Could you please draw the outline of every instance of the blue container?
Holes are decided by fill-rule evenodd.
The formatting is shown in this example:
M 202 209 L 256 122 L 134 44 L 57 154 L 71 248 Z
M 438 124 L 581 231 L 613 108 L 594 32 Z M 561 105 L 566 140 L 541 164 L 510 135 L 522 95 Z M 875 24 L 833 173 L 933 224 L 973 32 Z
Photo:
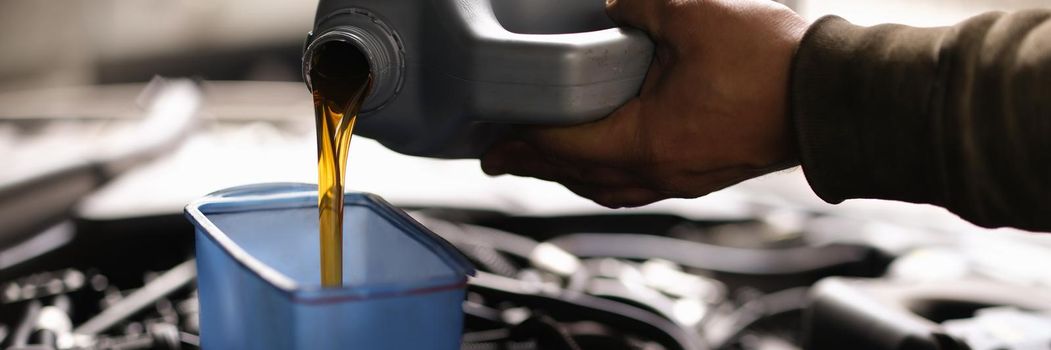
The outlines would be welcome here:
M 375 195 L 356 193 L 346 195 L 344 227 L 344 285 L 340 288 L 320 287 L 319 242 L 315 186 L 299 184 L 264 184 L 232 188 L 214 193 L 187 206 L 186 215 L 196 227 L 196 245 L 200 307 L 201 345 L 206 349 L 459 349 L 463 315 L 461 305 L 465 292 L 466 278 L 475 271 L 456 249 L 402 212 Z

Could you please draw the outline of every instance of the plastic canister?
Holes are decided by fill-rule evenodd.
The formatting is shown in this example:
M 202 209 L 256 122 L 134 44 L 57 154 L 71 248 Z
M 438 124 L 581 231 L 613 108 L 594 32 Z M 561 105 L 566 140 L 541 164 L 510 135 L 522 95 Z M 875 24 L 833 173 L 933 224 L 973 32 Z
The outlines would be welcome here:
M 459 349 L 463 317 L 461 305 L 465 295 L 466 277 L 475 273 L 473 267 L 454 247 L 378 196 L 362 193 L 346 193 L 344 229 L 344 285 L 340 288 L 321 288 L 320 277 L 316 186 L 300 184 L 262 184 L 237 187 L 213 193 L 186 206 L 186 215 L 195 226 L 202 348 L 210 349 Z
M 331 41 L 342 41 L 359 49 L 369 62 L 375 84 L 366 99 L 353 132 L 376 140 L 393 150 L 411 155 L 447 158 L 477 158 L 513 124 L 575 124 L 601 119 L 638 94 L 652 60 L 654 45 L 647 34 L 636 29 L 618 27 L 607 17 L 602 0 L 320 0 L 311 34 L 304 45 L 303 68 L 305 81 L 310 85 L 309 74 L 316 50 Z

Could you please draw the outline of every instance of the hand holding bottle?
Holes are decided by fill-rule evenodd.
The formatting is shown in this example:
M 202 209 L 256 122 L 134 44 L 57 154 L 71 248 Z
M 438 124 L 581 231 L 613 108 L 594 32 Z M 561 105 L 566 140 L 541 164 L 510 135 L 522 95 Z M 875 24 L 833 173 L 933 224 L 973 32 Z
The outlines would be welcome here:
M 573 192 L 608 207 L 638 206 L 669 198 L 692 198 L 701 196 L 753 177 L 792 166 L 799 163 L 788 111 L 788 91 L 792 56 L 808 25 L 804 19 L 780 4 L 765 0 L 608 0 L 607 13 L 620 25 L 637 27 L 647 32 L 656 44 L 656 54 L 639 95 L 602 120 L 568 127 L 527 127 L 516 130 L 509 138 L 493 146 L 482 158 L 483 171 L 491 175 L 508 174 L 534 177 L 561 183 Z

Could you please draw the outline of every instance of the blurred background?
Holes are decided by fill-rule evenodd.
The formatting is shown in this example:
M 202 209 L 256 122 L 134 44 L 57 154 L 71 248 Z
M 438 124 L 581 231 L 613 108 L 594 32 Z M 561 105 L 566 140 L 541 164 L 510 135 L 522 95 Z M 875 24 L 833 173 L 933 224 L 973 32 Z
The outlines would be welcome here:
M 399 155 L 369 139 L 355 137 L 348 163 L 348 189 L 376 193 L 404 208 L 466 253 L 483 273 L 471 282 L 464 349 L 845 349 L 1051 349 L 1051 236 L 974 227 L 938 207 L 858 199 L 833 207 L 815 198 L 798 169 L 769 175 L 696 200 L 671 200 L 632 210 L 607 210 L 573 195 L 558 185 L 514 177 L 486 178 L 474 160 L 435 160 Z M 230 0 L 4 0 L 0 2 L 0 260 L 0 349 L 143 349 L 196 348 L 196 304 L 193 271 L 180 264 L 193 258 L 192 227 L 182 217 L 182 208 L 193 199 L 222 188 L 256 182 L 317 182 L 311 98 L 301 81 L 300 60 L 303 41 L 312 24 L 316 1 Z M 985 11 L 1051 6 L 1049 0 L 791 0 L 784 2 L 811 20 L 833 13 L 859 24 L 894 22 L 920 26 L 947 25 Z M 519 291 L 507 285 L 544 286 L 543 293 Z M 557 264 L 567 255 L 577 262 L 569 273 Z

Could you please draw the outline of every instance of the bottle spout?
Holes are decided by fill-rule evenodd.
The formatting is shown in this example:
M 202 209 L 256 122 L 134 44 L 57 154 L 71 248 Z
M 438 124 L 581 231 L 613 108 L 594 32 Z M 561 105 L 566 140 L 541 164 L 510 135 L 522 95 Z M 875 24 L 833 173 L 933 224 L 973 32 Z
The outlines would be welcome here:
M 308 88 L 313 89 L 310 73 L 316 66 L 322 53 L 335 46 L 350 47 L 359 51 L 361 55 L 351 55 L 355 57 L 364 57 L 372 75 L 372 86 L 360 113 L 365 114 L 379 110 L 392 101 L 397 95 L 401 88 L 405 68 L 404 53 L 393 31 L 382 23 L 363 11 L 349 11 L 338 17 L 340 24 L 322 29 L 316 33 L 311 33 L 308 37 L 302 60 L 303 76 Z M 339 65 L 341 62 L 327 62 L 328 65 Z M 346 64 L 360 64 L 360 62 L 346 62 Z

